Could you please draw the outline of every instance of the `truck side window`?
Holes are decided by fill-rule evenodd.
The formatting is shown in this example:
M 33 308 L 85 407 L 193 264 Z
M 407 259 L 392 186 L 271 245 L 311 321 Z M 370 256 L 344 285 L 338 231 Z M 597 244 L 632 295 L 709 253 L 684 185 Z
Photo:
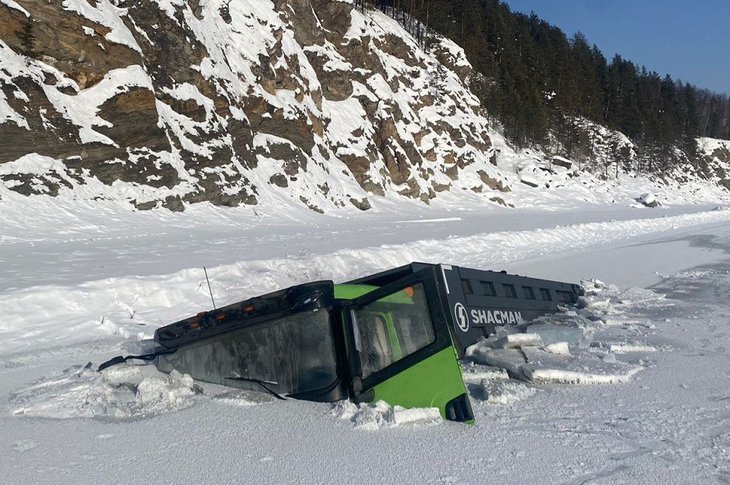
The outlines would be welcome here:
M 306 311 L 226 333 L 185 346 L 168 355 L 162 356 L 161 365 L 165 368 L 169 366 L 203 381 L 237 387 L 257 389 L 257 384 L 236 381 L 235 377 L 246 377 L 276 382 L 270 386 L 279 393 L 287 394 L 314 390 L 330 385 L 337 379 L 335 350 L 329 315 L 326 311 Z
M 522 287 L 525 299 L 530 300 L 536 300 L 534 291 L 532 287 L 524 286 Z
M 517 298 L 517 295 L 516 290 L 514 285 L 510 284 L 504 284 L 502 285 L 505 291 L 505 296 L 508 298 Z
M 480 281 L 481 286 L 483 291 L 486 296 L 496 296 L 496 290 L 494 284 L 491 282 L 484 281 Z
M 545 301 L 552 301 L 552 296 L 551 298 L 550 290 L 545 288 L 540 288 L 540 292 L 542 300 Z
M 394 293 L 353 311 L 354 319 L 358 328 L 361 367 L 364 378 L 421 349 L 434 342 L 435 336 L 423 287 L 419 284 Z
M 575 303 L 574 298 L 574 294 L 570 292 L 558 290 L 556 290 L 556 293 L 560 302 L 569 303 Z
M 466 295 L 470 295 L 474 294 L 473 288 L 470 280 L 464 279 L 461 280 L 463 290 Z

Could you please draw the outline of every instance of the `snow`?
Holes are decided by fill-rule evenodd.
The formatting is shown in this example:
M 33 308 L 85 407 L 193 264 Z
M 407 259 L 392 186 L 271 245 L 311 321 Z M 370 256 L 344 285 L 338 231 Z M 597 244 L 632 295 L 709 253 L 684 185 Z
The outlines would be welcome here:
M 324 215 L 293 209 L 281 214 L 268 207 L 226 210 L 200 206 L 184 213 L 133 212 L 110 200 L 92 206 L 43 197 L 24 198 L 4 191 L 0 256 L 3 266 L 0 332 L 0 420 L 5 444 L 0 449 L 0 462 L 9 483 L 64 481 L 83 483 L 143 479 L 176 482 L 235 480 L 328 482 L 354 479 L 509 483 L 589 481 L 599 476 L 621 481 L 718 481 L 729 472 L 724 450 L 730 430 L 723 420 L 730 359 L 723 324 L 728 312 L 725 302 L 696 296 L 730 287 L 729 271 L 718 267 L 725 254 L 697 235 L 712 235 L 718 248 L 730 244 L 729 211 L 714 211 L 709 206 L 661 208 L 649 212 L 613 207 L 572 210 L 495 210 L 466 203 L 448 210 L 401 204 L 379 212 Z M 294 283 L 322 278 L 343 280 L 399 264 L 415 258 L 509 271 L 575 281 L 583 278 L 589 290 L 581 306 L 513 331 L 541 334 L 543 345 L 491 351 L 512 353 L 522 375 L 465 360 L 463 370 L 477 422 L 471 426 L 442 421 L 432 409 L 403 410 L 385 403 L 308 403 L 196 383 L 184 376 L 159 374 L 152 366 L 125 364 L 98 373 L 84 366 L 119 354 L 139 352 L 155 328 L 210 306 L 201 263 L 206 263 L 216 298 L 221 304 Z M 49 170 L 41 161 L 27 161 L 30 170 Z M 333 456 L 348 460 L 346 467 L 331 468 Z M 653 250 L 662 256 L 661 264 L 642 253 Z M 641 273 L 645 287 L 630 287 Z M 191 461 L 186 451 L 194 445 L 197 459 Z M 611 266 L 611 279 L 603 275 L 606 264 Z M 690 237 L 694 246 L 677 240 Z M 710 262 L 710 269 L 692 268 Z M 662 287 L 645 288 L 661 280 Z
M 126 92 L 131 88 L 153 89 L 150 78 L 140 65 L 133 65 L 109 71 L 99 83 L 76 94 L 72 95 L 64 94 L 56 86 L 42 85 L 49 100 L 58 112 L 79 127 L 79 136 L 83 144 L 97 142 L 116 146 L 115 142 L 108 137 L 94 130 L 95 126 L 106 127 L 114 126 L 111 121 L 102 119 L 97 114 L 102 104 L 118 94 Z
M 543 343 L 539 335 L 534 333 L 516 333 L 507 335 L 494 342 L 495 348 L 505 349 L 516 348 L 520 348 L 530 346 L 543 346 Z
M 26 10 L 16 2 L 13 0 L 0 0 L 0 3 L 4 4 L 10 8 L 15 9 L 23 13 L 26 17 L 30 17 L 30 15 L 27 10 Z
M 10 86 L 16 98 L 28 100 L 26 96 L 13 82 L 14 74 L 22 70 L 23 63 L 20 56 L 16 54 L 4 42 L 0 41 L 0 66 L 7 69 L 0 69 L 0 84 Z M 12 108 L 9 103 L 5 90 L 0 89 L 0 125 L 9 122 L 13 122 L 19 127 L 29 129 L 28 124 L 24 117 Z
M 73 367 L 65 370 L 58 375 L 47 378 L 43 378 L 29 386 L 13 393 L 9 401 L 14 415 L 63 419 L 84 417 L 89 418 L 135 419 L 177 410 L 193 405 L 192 397 L 196 394 L 196 386 L 191 377 L 174 371 L 170 374 L 164 374 L 151 367 L 121 365 L 106 369 L 101 373 L 86 367 Z
M 332 414 L 338 418 L 350 422 L 354 428 L 371 431 L 379 430 L 385 428 L 408 425 L 435 425 L 443 421 L 437 408 L 420 408 L 406 409 L 400 406 L 391 406 L 382 400 L 375 403 L 362 403 L 358 405 L 348 401 L 341 401 L 332 406 Z
M 63 173 L 64 167 L 62 163 L 53 158 L 36 154 L 30 154 L 14 161 L 3 163 L 0 167 L 0 174 L 6 174 L 21 173 L 41 175 L 53 170 Z
M 209 267 L 213 289 L 219 302 L 231 302 L 301 282 L 322 279 L 346 280 L 413 261 L 444 262 L 470 267 L 501 268 L 513 262 L 562 252 L 569 248 L 573 250 L 611 242 L 621 243 L 639 235 L 659 234 L 668 230 L 730 220 L 730 211 L 709 211 L 693 214 L 610 222 L 580 224 L 527 231 L 505 231 L 442 239 L 424 239 L 396 244 L 362 244 L 358 247 L 315 253 L 305 252 L 282 254 L 257 260 L 248 252 L 245 258 L 231 264 Z M 148 336 L 160 323 L 195 313 L 203 306 L 207 307 L 208 296 L 201 268 L 205 263 L 197 267 L 190 267 L 168 274 L 151 275 L 143 278 L 133 274 L 102 278 L 69 285 L 48 285 L 65 270 L 55 266 L 37 268 L 38 274 L 46 273 L 47 277 L 27 282 L 22 288 L 10 289 L 0 296 L 0 306 L 11 315 L 12 326 L 0 325 L 1 349 L 18 349 L 36 345 L 56 345 L 61 341 L 72 341 L 92 335 Z M 22 267 L 9 266 L 6 275 L 17 273 L 20 280 L 28 277 Z M 52 312 L 26 312 L 28 306 L 43 308 L 51 304 Z M 48 326 L 49 319 L 67 322 L 64 327 Z M 83 238 L 64 246 L 87 245 Z M 151 226 L 140 233 L 153 234 L 160 232 Z M 80 250 L 79 259 L 86 260 L 85 250 Z M 115 250 L 111 258 L 119 259 L 121 255 Z M 70 278 L 78 280 L 79 274 L 70 274 Z M 251 229 L 242 232 L 251 238 Z M 99 237 L 92 230 L 88 237 Z M 151 256 L 144 256 L 141 261 L 149 261 Z M 20 332 L 19 327 L 34 333 Z M 54 222 L 53 227 L 65 226 Z
M 703 137 L 698 139 L 698 146 L 700 150 L 704 153 L 712 154 L 714 151 L 719 149 L 730 150 L 730 140 L 725 140 Z
M 75 12 L 88 19 L 109 28 L 110 32 L 105 35 L 105 39 L 111 42 L 123 45 L 135 50 L 141 54 L 142 51 L 135 39 L 134 35 L 129 31 L 121 17 L 126 14 L 126 10 L 115 6 L 108 0 L 97 0 L 95 7 L 84 0 L 63 0 L 63 7 L 67 10 Z
M 459 67 L 472 67 L 468 60 L 465 54 L 463 49 L 458 46 L 455 42 L 449 39 L 443 38 L 439 38 L 439 47 L 448 54 L 451 58 L 451 62 L 454 66 Z
M 509 381 L 501 379 L 485 379 L 477 386 L 470 386 L 469 390 L 471 398 L 480 401 L 485 401 L 490 404 L 494 404 L 506 406 L 513 405 L 527 399 L 538 390 L 521 382 Z
M 525 331 L 529 334 L 537 335 L 542 343 L 548 346 L 552 344 L 564 343 L 578 345 L 585 336 L 585 330 L 579 326 L 574 327 L 565 325 L 558 325 L 551 323 L 535 323 L 528 326 Z M 543 321 L 547 319 L 538 319 L 538 321 Z
M 638 344 L 610 344 L 609 348 L 611 352 L 616 354 L 629 353 L 640 352 L 638 353 L 655 352 L 658 350 L 656 348 L 650 345 Z
M 447 64 L 461 68 L 469 67 L 462 49 L 447 39 L 435 38 L 429 51 L 422 50 L 398 22 L 379 12 L 351 12 L 348 38 L 367 46 L 370 61 L 382 64 L 384 76 L 367 63 L 359 65 L 345 47 L 324 40 L 318 45 L 299 45 L 289 9 L 277 13 L 272 1 L 240 2 L 211 1 L 200 3 L 198 13 L 181 0 L 159 0 L 160 15 L 168 15 L 202 45 L 207 54 L 195 68 L 216 89 L 216 95 L 230 100 L 230 118 L 247 119 L 239 104 L 243 95 L 261 99 L 275 108 L 274 119 L 278 116 L 324 127 L 324 133 L 313 135 L 314 149 L 298 152 L 307 165 L 284 188 L 269 183 L 270 177 L 247 168 L 235 156 L 221 162 L 227 165 L 213 178 L 225 194 L 254 193 L 261 206 L 306 204 L 339 217 L 353 209 L 351 200 L 366 200 L 376 210 L 386 210 L 394 204 L 412 204 L 408 197 L 399 193 L 417 188 L 423 197 L 436 195 L 430 203 L 441 208 L 453 208 L 464 201 L 497 204 L 496 196 L 510 207 L 563 209 L 611 203 L 635 207 L 637 194 L 652 193 L 659 201 L 680 205 L 702 202 L 727 203 L 726 191 L 695 176 L 683 184 L 653 180 L 638 174 L 621 172 L 602 177 L 550 164 L 551 155 L 539 151 L 514 149 L 485 117 L 478 100 L 459 77 L 436 59 L 449 58 Z M 204 157 L 213 157 L 233 142 L 226 132 L 228 114 L 216 112 L 210 99 L 186 82 L 160 89 L 176 99 L 194 100 L 206 110 L 205 120 L 197 121 L 175 112 L 172 106 L 157 100 L 158 123 L 172 139 L 172 152 L 147 152 L 147 158 L 176 169 L 182 182 L 170 189 L 117 181 L 110 188 L 90 174 L 74 174 L 72 184 L 60 188 L 60 199 L 123 200 L 136 204 L 199 192 L 206 169 L 186 165 L 177 148 Z M 5 86 L 0 95 L 0 124 L 9 123 L 28 128 L 23 109 L 12 109 L 14 99 L 30 99 L 11 80 L 28 77 L 44 90 L 56 109 L 77 126 L 82 143 L 119 143 L 101 132 L 115 122 L 98 116 L 99 107 L 112 96 L 133 88 L 152 89 L 153 83 L 143 68 L 133 65 L 109 73 L 99 85 L 83 90 L 69 77 L 39 60 L 28 60 L 0 43 L 0 82 Z M 67 0 L 63 7 L 104 26 L 107 39 L 140 50 L 133 37 L 147 38 L 124 8 L 115 6 L 119 2 Z M 408 184 L 393 185 L 382 153 L 372 141 L 372 116 L 383 122 L 391 119 L 403 144 L 389 143 L 396 153 L 420 153 L 421 159 L 404 173 Z M 360 82 L 353 82 L 353 94 L 343 101 L 327 101 L 307 55 L 316 55 L 328 71 L 357 72 Z M 605 158 L 610 140 L 628 144 L 626 137 L 578 119 L 574 122 L 597 132 L 596 159 L 581 163 L 599 167 Z M 267 66 L 288 67 L 286 89 L 265 88 L 255 74 L 264 58 Z M 343 160 L 349 163 L 371 163 L 362 180 L 356 181 Z M 385 47 L 392 42 L 404 43 L 408 59 L 396 57 Z M 259 153 L 258 164 L 280 172 L 281 166 Z M 505 187 L 505 193 L 484 188 L 486 177 Z M 0 193 L 16 187 L 19 181 L 0 182 Z M 707 149 L 723 145 L 718 141 L 699 141 Z M 365 110 L 358 99 L 378 103 Z M 141 153 L 127 156 L 128 163 L 142 158 Z M 223 21 L 221 10 L 230 12 L 231 22 Z M 40 190 L 45 180 L 42 176 L 32 186 Z M 434 102 L 423 102 L 427 94 Z M 93 29 L 84 25 L 86 35 Z
M 353 67 L 342 55 L 337 52 L 335 48 L 330 42 L 325 40 L 324 45 L 313 45 L 304 47 L 304 52 L 313 52 L 320 56 L 326 57 L 328 58 L 327 62 L 322 66 L 325 71 L 351 71 Z
M 645 193 L 638 197 L 637 201 L 646 206 L 650 206 L 658 204 L 658 202 L 653 194 L 649 193 Z
M 161 10 L 172 19 L 175 20 L 175 14 L 178 9 L 184 5 L 184 2 L 180 0 L 154 0 L 158 5 Z
M 322 100 L 323 113 L 331 119 L 330 128 L 328 135 L 334 146 L 338 146 L 337 155 L 354 155 L 367 158 L 368 138 L 374 133 L 374 129 L 369 122 L 364 123 L 367 119 L 361 104 L 356 98 L 350 98 L 342 101 L 334 101 Z M 365 134 L 370 136 L 358 137 L 354 136 L 353 132 L 359 129 Z
M 545 345 L 544 350 L 557 355 L 566 356 L 570 355 L 569 343 L 564 341 L 554 343 Z

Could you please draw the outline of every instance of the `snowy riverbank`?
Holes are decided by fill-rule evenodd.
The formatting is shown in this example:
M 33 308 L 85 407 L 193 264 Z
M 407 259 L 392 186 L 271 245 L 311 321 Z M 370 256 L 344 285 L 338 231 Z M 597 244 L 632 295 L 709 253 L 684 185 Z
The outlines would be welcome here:
M 670 209 L 598 208 L 567 211 L 411 211 L 347 218 L 302 215 L 302 221 L 252 222 L 221 211 L 216 217 L 134 213 L 111 222 L 99 216 L 98 224 L 74 225 L 72 219 L 57 221 L 67 234 L 36 226 L 24 240 L 19 233 L 0 241 L 0 254 L 9 271 L 4 273 L 0 303 L 5 315 L 0 325 L 0 426 L 6 439 L 0 447 L 0 463 L 10 483 L 192 482 L 286 482 L 399 481 L 405 483 L 580 483 L 593 480 L 678 483 L 722 481 L 730 478 L 727 451 L 730 441 L 727 407 L 730 360 L 727 298 L 730 288 L 729 270 L 723 263 L 730 238 L 730 211 L 687 207 Z M 595 294 L 587 307 L 596 319 L 585 328 L 591 339 L 551 348 L 549 341 L 524 352 L 544 368 L 564 361 L 571 374 L 537 372 L 527 363 L 534 379 L 511 380 L 505 372 L 467 360 L 463 368 L 478 422 L 473 426 L 442 422 L 427 410 L 404 411 L 384 405 L 361 407 L 292 401 L 276 402 L 264 396 L 195 383 L 182 376 L 164 375 L 149 367 L 121 367 L 99 374 L 83 366 L 136 347 L 159 326 L 209 306 L 209 298 L 200 266 L 206 263 L 218 301 L 232 301 L 298 282 L 321 278 L 345 279 L 415 259 L 453 263 L 572 281 L 599 278 L 612 285 Z M 595 370 L 621 369 L 621 377 L 599 386 Z M 586 354 L 597 368 L 586 369 Z M 653 289 L 631 288 L 660 282 Z M 577 386 L 554 381 L 583 382 Z

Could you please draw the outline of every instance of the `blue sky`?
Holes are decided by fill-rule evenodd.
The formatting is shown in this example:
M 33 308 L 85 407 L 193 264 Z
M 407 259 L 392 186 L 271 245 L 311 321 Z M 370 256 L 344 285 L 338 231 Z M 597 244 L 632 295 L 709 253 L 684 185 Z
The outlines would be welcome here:
M 596 44 L 610 62 L 615 53 L 663 76 L 667 73 L 674 78 L 717 92 L 730 94 L 730 0 L 503 0 L 514 11 L 529 13 L 533 11 L 541 18 L 559 27 L 569 36 L 578 31 L 583 33 L 591 44 Z

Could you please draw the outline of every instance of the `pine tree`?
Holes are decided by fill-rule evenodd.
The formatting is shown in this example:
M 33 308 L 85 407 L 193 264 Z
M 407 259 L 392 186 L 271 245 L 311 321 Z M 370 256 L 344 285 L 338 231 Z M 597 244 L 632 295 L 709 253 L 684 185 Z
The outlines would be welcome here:
M 33 21 L 29 16 L 24 23 L 22 29 L 18 35 L 21 45 L 21 53 L 29 57 L 33 57 L 35 55 L 35 51 L 34 46 L 36 39 L 35 35 L 33 33 Z
M 727 95 L 716 94 L 647 70 L 617 55 L 609 63 L 598 48 L 580 32 L 569 39 L 564 32 L 533 14 L 528 15 L 512 12 L 508 5 L 499 0 L 380 0 L 410 13 L 435 31 L 459 43 L 480 78 L 478 95 L 487 112 L 502 123 L 508 136 L 519 146 L 548 140 L 548 131 L 552 131 L 566 152 L 582 160 L 590 157 L 590 143 L 570 127 L 574 117 L 581 117 L 620 131 L 639 145 L 641 170 L 652 167 L 651 157 L 657 157 L 666 167 L 673 164 L 673 147 L 680 147 L 688 154 L 696 152 L 695 136 L 704 136 L 730 139 L 730 100 Z M 621 153 L 623 164 L 631 164 L 631 156 Z M 616 149 L 624 151 L 624 144 Z

